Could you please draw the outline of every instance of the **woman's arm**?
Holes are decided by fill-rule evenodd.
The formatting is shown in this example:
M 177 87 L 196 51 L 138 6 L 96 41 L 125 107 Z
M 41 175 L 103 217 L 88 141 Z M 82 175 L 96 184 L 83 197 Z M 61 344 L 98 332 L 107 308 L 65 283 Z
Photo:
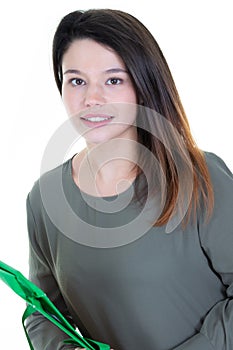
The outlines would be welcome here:
M 39 233 L 36 224 L 30 202 L 30 194 L 27 199 L 27 216 L 28 222 L 29 244 L 29 279 L 45 292 L 50 299 L 65 317 L 70 321 L 72 321 L 65 304 L 56 281 L 54 277 L 38 242 L 37 239 Z M 42 315 L 40 313 L 36 312 L 27 319 L 26 324 L 26 328 L 34 348 L 34 350 L 52 350 L 75 349 L 74 345 L 71 346 L 63 344 L 63 340 L 70 337 L 67 335 L 54 325 Z
M 211 308 L 205 318 L 199 333 L 172 350 L 233 350 L 233 175 L 222 160 L 213 154 L 208 154 L 209 163 L 209 169 L 211 174 L 215 195 L 215 205 L 213 215 L 210 221 L 206 226 L 202 221 L 199 226 L 200 243 L 204 253 L 209 261 L 210 268 L 218 275 L 222 282 L 226 297 Z

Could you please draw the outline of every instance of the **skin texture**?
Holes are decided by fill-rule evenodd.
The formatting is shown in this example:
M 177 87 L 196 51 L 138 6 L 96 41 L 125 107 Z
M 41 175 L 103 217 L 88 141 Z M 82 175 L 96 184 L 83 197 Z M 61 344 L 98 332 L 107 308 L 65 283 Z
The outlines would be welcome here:
M 137 140 L 137 133 L 135 125 L 137 107 L 137 96 L 133 84 L 123 61 L 113 50 L 90 39 L 75 40 L 63 56 L 62 67 L 63 74 L 62 97 L 64 105 L 68 114 L 72 119 L 79 133 L 85 138 L 87 147 L 81 155 L 76 155 L 73 160 L 73 175 L 79 187 L 83 187 L 85 192 L 93 192 L 92 186 L 93 178 L 88 181 L 88 176 L 84 175 L 83 185 L 78 181 L 81 161 L 84 160 L 83 164 L 87 164 L 85 157 L 88 151 L 88 156 L 92 172 L 96 177 L 96 183 L 102 195 L 107 195 L 121 192 L 125 190 L 133 180 L 135 176 L 135 171 L 131 172 L 135 164 L 136 155 L 135 144 Z M 95 115 L 113 116 L 111 122 L 106 125 L 99 127 L 87 127 L 81 118 L 91 113 Z M 126 179 L 130 182 L 121 182 Z M 116 189 L 120 182 L 120 186 Z
M 134 87 L 123 62 L 119 56 L 110 49 L 90 39 L 75 40 L 64 55 L 62 64 L 63 76 L 62 96 L 68 115 L 71 116 L 81 112 L 88 112 L 89 108 L 94 108 L 101 112 L 106 104 L 122 103 L 123 104 L 137 104 L 137 98 Z M 120 125 L 112 127 L 95 129 L 85 137 L 89 144 L 94 143 L 102 142 L 108 139 L 119 136 L 131 139 L 135 139 L 135 130 L 131 125 L 135 119 L 135 114 L 129 114 L 123 113 L 119 116 L 115 116 L 117 122 L 123 121 L 128 123 L 128 125 Z M 117 69 L 122 70 L 117 72 L 107 72 L 111 69 Z M 85 128 L 81 122 L 79 125 L 81 131 Z M 74 70 L 80 71 L 80 73 L 75 73 Z

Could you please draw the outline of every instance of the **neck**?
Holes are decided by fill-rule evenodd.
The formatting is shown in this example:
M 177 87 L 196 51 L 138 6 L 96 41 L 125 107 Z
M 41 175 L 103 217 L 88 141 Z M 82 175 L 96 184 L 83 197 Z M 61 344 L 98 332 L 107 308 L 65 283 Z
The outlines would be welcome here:
M 100 182 L 105 183 L 113 182 L 120 179 L 127 179 L 132 177 L 136 175 L 137 167 L 136 168 L 137 162 L 137 144 L 135 141 L 122 139 L 114 139 L 96 146 L 87 145 L 86 151 L 87 159 L 90 169 L 94 178 L 99 180 Z

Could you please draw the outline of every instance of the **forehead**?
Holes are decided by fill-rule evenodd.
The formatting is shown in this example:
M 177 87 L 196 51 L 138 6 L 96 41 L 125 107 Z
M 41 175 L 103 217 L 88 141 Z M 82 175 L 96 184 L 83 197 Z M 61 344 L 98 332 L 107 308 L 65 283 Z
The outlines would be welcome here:
M 62 63 L 63 69 L 76 68 L 81 69 L 88 69 L 92 68 L 94 70 L 110 68 L 114 67 L 125 68 L 125 64 L 119 55 L 112 49 L 91 39 L 80 39 L 72 42 L 68 49 L 65 53 L 63 57 Z

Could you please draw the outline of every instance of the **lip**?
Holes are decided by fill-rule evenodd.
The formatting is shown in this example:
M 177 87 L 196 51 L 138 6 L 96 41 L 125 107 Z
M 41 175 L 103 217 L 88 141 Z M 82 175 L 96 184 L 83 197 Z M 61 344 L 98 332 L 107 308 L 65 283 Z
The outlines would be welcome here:
M 91 128 L 94 128 L 103 126 L 110 123 L 114 117 L 110 115 L 102 114 L 88 114 L 79 118 L 82 120 L 82 123 Z M 103 121 L 97 122 L 93 122 L 86 119 L 90 118 L 92 117 L 97 117 L 106 118 L 110 118 L 108 119 Z

